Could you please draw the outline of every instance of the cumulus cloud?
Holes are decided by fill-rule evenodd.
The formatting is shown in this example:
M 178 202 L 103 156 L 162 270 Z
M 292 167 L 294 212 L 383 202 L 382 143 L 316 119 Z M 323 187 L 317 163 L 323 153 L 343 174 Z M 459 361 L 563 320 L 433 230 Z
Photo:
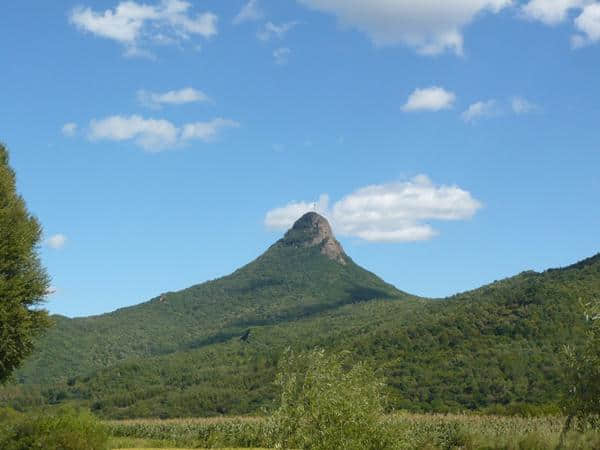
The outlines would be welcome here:
M 310 8 L 335 15 L 343 26 L 354 28 L 368 35 L 377 46 L 401 44 L 409 46 L 422 54 L 433 55 L 449 50 L 459 54 L 463 54 L 463 28 L 484 12 L 495 13 L 512 4 L 512 0 L 455 0 L 451 1 L 429 0 L 379 0 L 359 1 L 337 0 L 297 0 Z
M 250 0 L 240 11 L 233 20 L 233 24 L 238 25 L 250 21 L 256 21 L 262 19 L 264 16 L 264 14 L 258 5 L 258 0 Z
M 291 51 L 290 49 L 286 47 L 281 47 L 283 48 L 278 48 L 273 51 L 273 55 L 275 63 L 279 65 L 285 65 L 288 61 Z
M 46 245 L 51 248 L 56 250 L 61 249 L 64 247 L 67 241 L 67 237 L 63 234 L 57 234 L 50 236 L 46 241 Z
M 271 22 L 267 22 L 263 27 L 257 34 L 258 38 L 263 41 L 268 41 L 274 38 L 282 39 L 287 33 L 300 23 L 294 21 L 277 25 Z
M 117 115 L 108 117 L 100 120 L 92 120 L 90 124 L 90 132 L 89 136 L 91 140 L 104 140 L 121 141 L 133 139 L 141 147 L 148 150 L 157 150 L 176 145 L 178 138 L 178 131 L 177 127 L 167 120 L 145 119 L 138 115 L 134 115 L 127 117 Z
M 429 87 L 431 88 L 417 89 L 412 93 L 411 93 L 407 101 L 402 108 L 404 112 L 423 111 L 439 111 L 444 109 L 448 109 L 452 107 L 456 98 L 455 94 L 440 87 Z
M 575 19 L 574 23 L 576 28 L 580 33 L 573 36 L 572 41 L 573 47 L 578 48 L 591 44 L 596 43 L 600 41 L 600 3 L 593 3 L 586 6 L 580 15 Z
M 150 5 L 136 2 L 132 0 L 126 0 L 119 3 L 114 10 L 110 9 L 98 12 L 88 7 L 77 6 L 70 14 L 69 21 L 80 30 L 91 33 L 98 36 L 116 41 L 125 46 L 125 56 L 148 56 L 149 52 L 140 48 L 145 42 L 177 43 L 186 40 L 195 35 L 207 38 L 217 34 L 217 16 L 209 12 L 194 15 L 190 13 L 191 3 L 181 0 L 163 0 L 155 5 Z
M 426 176 L 420 175 L 408 181 L 368 186 L 361 188 L 337 201 L 330 209 L 328 206 L 329 198 L 324 194 L 318 203 L 295 202 L 268 212 L 265 218 L 265 223 L 268 228 L 281 230 L 289 228 L 304 212 L 315 210 L 328 216 L 336 232 L 342 235 L 350 236 L 373 242 L 404 242 L 428 240 L 439 234 L 427 221 L 437 220 L 442 221 L 466 220 L 472 217 L 482 205 L 468 192 L 456 186 L 436 185 Z
M 191 140 L 198 139 L 206 142 L 214 139 L 223 128 L 240 126 L 237 122 L 227 119 L 217 118 L 207 122 L 198 122 L 185 124 L 181 127 L 176 126 L 168 120 L 162 119 L 146 119 L 138 115 L 126 116 L 115 115 L 99 120 L 91 120 L 89 137 L 92 141 L 101 140 L 122 141 L 131 140 L 144 149 L 151 151 L 159 151 L 182 143 Z
M 589 0 L 531 0 L 522 6 L 522 11 L 527 18 L 540 21 L 548 25 L 555 25 L 564 21 L 568 18 L 568 13 L 573 10 L 578 9 L 591 1 Z
M 555 25 L 572 19 L 576 32 L 571 38 L 571 43 L 574 48 L 580 48 L 584 46 L 596 43 L 600 41 L 600 3 L 596 0 L 531 0 L 522 7 L 522 11 L 527 18 L 540 21 L 548 25 Z
M 499 110 L 497 106 L 497 102 L 494 100 L 490 100 L 486 101 L 479 101 L 472 104 L 468 107 L 469 108 L 460 115 L 465 122 L 470 123 L 474 122 L 481 118 L 490 117 L 498 114 Z
M 62 134 L 66 137 L 74 137 L 77 131 L 77 124 L 72 122 L 68 122 L 70 123 L 65 123 L 61 129 Z
M 143 90 L 138 90 L 137 95 L 138 101 L 143 105 L 151 108 L 158 109 L 163 105 L 178 105 L 197 102 L 209 102 L 210 98 L 203 92 L 190 87 L 189 87 L 178 90 L 174 90 L 163 93 L 156 93 Z

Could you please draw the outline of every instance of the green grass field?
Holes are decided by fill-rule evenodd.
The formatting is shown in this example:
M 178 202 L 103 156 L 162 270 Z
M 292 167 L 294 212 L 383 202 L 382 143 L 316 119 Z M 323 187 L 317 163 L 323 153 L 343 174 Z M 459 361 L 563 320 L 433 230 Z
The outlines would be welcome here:
M 386 417 L 384 426 L 389 428 L 397 435 L 398 448 L 413 449 L 467 449 L 548 450 L 556 448 L 564 422 L 562 417 L 536 417 L 532 418 L 476 415 L 433 415 L 398 413 Z M 265 419 L 251 417 L 240 418 L 231 418 L 115 421 L 108 422 L 113 438 L 111 442 L 112 448 L 177 448 L 268 448 L 269 425 Z M 567 437 L 566 449 L 600 449 L 600 433 L 592 431 L 582 432 L 570 432 Z

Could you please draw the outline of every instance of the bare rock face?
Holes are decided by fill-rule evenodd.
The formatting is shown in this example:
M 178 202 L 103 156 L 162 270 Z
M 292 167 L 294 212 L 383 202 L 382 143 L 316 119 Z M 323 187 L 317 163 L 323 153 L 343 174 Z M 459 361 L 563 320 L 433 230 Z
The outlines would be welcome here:
M 347 257 L 343 249 L 339 243 L 335 238 L 328 222 L 324 217 L 314 212 L 309 212 L 296 221 L 292 228 L 288 230 L 284 237 L 279 243 L 283 245 L 301 247 L 312 247 L 319 246 L 322 254 L 344 265 L 347 263 Z

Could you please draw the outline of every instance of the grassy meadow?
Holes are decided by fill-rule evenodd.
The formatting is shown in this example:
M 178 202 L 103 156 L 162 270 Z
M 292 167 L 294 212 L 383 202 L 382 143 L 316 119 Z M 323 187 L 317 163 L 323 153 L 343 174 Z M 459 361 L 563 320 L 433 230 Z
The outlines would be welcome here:
M 540 417 L 518 417 L 465 414 L 452 415 L 397 413 L 385 417 L 385 428 L 394 435 L 397 449 L 494 449 L 535 450 L 556 449 L 565 420 L 560 416 Z M 255 448 L 269 448 L 271 430 L 268 419 L 253 417 L 227 418 L 110 421 L 106 423 L 110 431 L 112 448 Z M 592 431 L 582 432 L 572 432 L 568 433 L 564 448 L 573 449 L 600 449 L 600 433 Z

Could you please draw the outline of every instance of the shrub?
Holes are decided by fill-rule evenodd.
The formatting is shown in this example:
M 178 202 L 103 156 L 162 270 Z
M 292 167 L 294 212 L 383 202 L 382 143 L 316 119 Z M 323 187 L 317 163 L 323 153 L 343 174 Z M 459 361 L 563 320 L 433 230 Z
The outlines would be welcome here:
M 63 410 L 52 414 L 45 414 L 27 415 L 16 418 L 10 423 L 4 426 L 0 433 L 0 447 L 4 450 L 28 450 L 32 449 L 55 450 L 103 450 L 107 448 L 109 435 L 106 427 L 88 412 L 77 412 L 73 410 Z
M 600 300 L 584 305 L 585 313 L 586 337 L 584 344 L 577 347 L 565 347 L 566 358 L 565 373 L 566 380 L 565 384 L 566 390 L 563 400 L 563 407 L 568 417 L 564 430 L 569 430 L 572 420 L 576 419 L 577 426 L 582 429 L 589 425 L 593 428 L 600 429 L 600 306 Z
M 342 355 L 327 355 L 322 349 L 316 349 L 307 353 L 296 354 L 288 350 L 280 362 L 280 369 L 275 382 L 281 389 L 281 404 L 270 420 L 273 424 L 273 445 L 277 448 L 324 449 L 359 449 L 363 450 L 390 448 L 392 443 L 383 426 L 383 392 L 384 384 L 366 364 L 360 363 L 345 371 Z

